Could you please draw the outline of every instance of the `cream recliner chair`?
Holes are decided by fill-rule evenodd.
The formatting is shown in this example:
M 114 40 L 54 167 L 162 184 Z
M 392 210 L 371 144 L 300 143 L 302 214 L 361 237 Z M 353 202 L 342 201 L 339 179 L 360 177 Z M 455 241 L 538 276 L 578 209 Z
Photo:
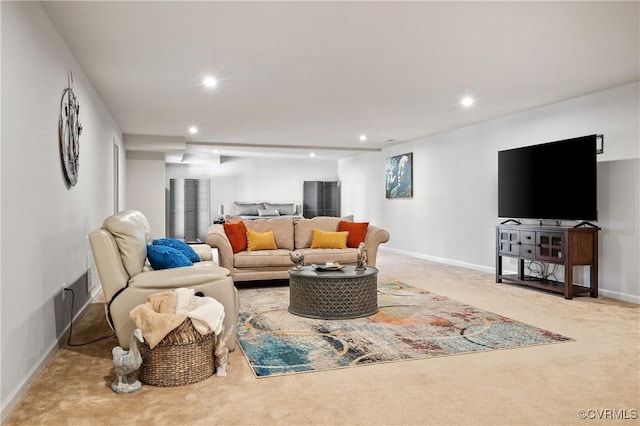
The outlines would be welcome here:
M 192 266 L 159 270 L 152 270 L 147 261 L 147 245 L 153 242 L 148 221 L 140 211 L 129 210 L 112 215 L 104 220 L 102 227 L 91 232 L 89 238 L 96 266 L 106 300 L 106 315 L 111 327 L 115 332 L 121 347 L 128 349 L 130 337 L 135 328 L 135 324 L 129 317 L 130 311 L 135 307 L 146 302 L 149 295 L 159 292 L 184 287 L 193 289 L 215 299 L 223 305 L 225 310 L 224 326 L 227 331 L 233 326 L 232 334 L 226 344 L 230 351 L 235 349 L 238 312 L 238 300 L 237 291 L 227 269 L 218 266 L 211 261 L 212 257 L 211 248 L 206 245 L 196 245 L 192 246 L 202 260 Z

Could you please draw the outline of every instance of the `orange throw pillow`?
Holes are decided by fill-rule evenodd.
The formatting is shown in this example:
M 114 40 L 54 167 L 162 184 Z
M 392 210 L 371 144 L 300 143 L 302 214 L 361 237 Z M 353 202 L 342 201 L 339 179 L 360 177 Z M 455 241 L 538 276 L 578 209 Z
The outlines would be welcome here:
M 369 222 L 356 222 L 340 221 L 338 227 L 338 231 L 348 231 L 347 247 L 352 248 L 358 248 L 359 244 L 364 241 L 365 237 L 368 228 Z
M 244 222 L 241 221 L 236 223 L 224 223 L 223 226 L 226 234 L 231 244 L 233 253 L 235 254 L 247 249 L 247 230 Z

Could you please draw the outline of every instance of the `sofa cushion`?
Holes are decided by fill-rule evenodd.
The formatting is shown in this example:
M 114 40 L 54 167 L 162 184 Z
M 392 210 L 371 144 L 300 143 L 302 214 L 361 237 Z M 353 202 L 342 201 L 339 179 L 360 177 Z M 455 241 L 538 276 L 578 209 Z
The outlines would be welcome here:
M 234 254 L 243 251 L 247 249 L 247 230 L 243 221 L 233 223 L 228 223 L 222 224 L 226 235 L 229 240 Z
M 237 223 L 243 221 L 243 219 L 241 216 L 233 215 L 226 215 L 225 218 L 225 223 Z
M 265 232 L 270 230 L 274 231 L 277 248 L 291 250 L 294 248 L 294 230 L 293 219 L 289 217 L 279 217 L 275 218 L 267 218 L 243 221 L 247 229 L 257 232 Z
M 247 230 L 247 249 L 250 251 L 269 250 L 273 250 L 277 249 L 274 232 L 271 230 L 262 233 L 251 230 Z
M 357 248 L 361 242 L 364 242 L 365 237 L 369 223 L 370 222 L 350 222 L 340 220 L 338 227 L 338 231 L 348 231 L 347 246 L 351 248 Z
M 152 243 L 152 238 L 149 224 L 146 218 L 141 212 L 134 210 L 127 210 L 113 215 L 106 218 L 103 223 L 103 228 L 112 234 L 116 242 L 124 266 L 130 278 L 142 272 L 144 266 L 147 258 L 147 245 Z
M 342 249 L 346 248 L 348 233 L 347 231 L 339 232 L 328 232 L 317 229 L 313 229 L 313 234 L 311 246 L 312 249 Z
M 292 267 L 293 263 L 290 258 L 290 250 L 277 249 L 276 250 L 246 251 L 234 255 L 234 267 L 239 268 L 250 268 L 288 267 Z
M 147 245 L 147 256 L 154 270 L 168 269 L 173 268 L 189 266 L 193 266 L 193 263 L 183 254 L 178 249 L 163 245 L 152 245 Z
M 200 262 L 200 256 L 196 252 L 190 245 L 183 241 L 177 239 L 171 238 L 162 238 L 153 240 L 153 245 L 161 245 L 171 247 L 179 251 L 188 259 L 192 262 Z
M 296 219 L 294 223 L 295 235 L 295 248 L 309 248 L 311 245 L 314 229 L 318 229 L 322 231 L 333 232 L 337 231 L 340 218 L 336 217 L 319 216 L 309 219 Z
M 304 257 L 305 264 L 312 264 L 316 263 L 323 264 L 327 262 L 337 262 L 343 264 L 355 264 L 357 261 L 357 249 L 350 248 L 342 249 L 317 249 L 305 248 L 307 249 L 300 249 Z

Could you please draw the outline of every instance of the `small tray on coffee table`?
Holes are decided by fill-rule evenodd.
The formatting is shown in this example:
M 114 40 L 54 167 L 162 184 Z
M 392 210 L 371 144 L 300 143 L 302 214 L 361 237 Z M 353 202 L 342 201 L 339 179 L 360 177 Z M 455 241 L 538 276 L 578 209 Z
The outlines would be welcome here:
M 325 271 L 335 271 L 343 269 L 346 265 L 341 265 L 338 263 L 328 264 L 324 263 L 326 264 L 311 264 L 312 268 L 315 270 L 320 272 Z

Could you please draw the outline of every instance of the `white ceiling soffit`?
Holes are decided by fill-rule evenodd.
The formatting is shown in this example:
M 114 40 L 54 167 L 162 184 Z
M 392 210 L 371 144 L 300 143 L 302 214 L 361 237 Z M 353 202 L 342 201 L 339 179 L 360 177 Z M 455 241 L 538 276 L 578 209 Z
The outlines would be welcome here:
M 294 159 L 307 158 L 335 160 L 367 152 L 376 152 L 380 149 L 372 148 L 330 148 L 323 146 L 310 147 L 306 146 L 279 146 L 245 145 L 222 143 L 187 142 L 184 150 L 167 151 L 166 163 L 197 164 L 215 165 L 220 163 L 224 157 L 280 158 L 289 158 Z
M 212 144 L 223 142 L 230 155 L 309 154 L 299 147 L 326 147 L 327 156 L 336 146 L 335 155 L 351 155 L 348 149 L 375 148 L 427 136 L 639 80 L 640 76 L 639 1 L 450 2 L 442 1 L 374 2 L 346 1 L 326 2 L 118 1 L 46 1 L 41 3 L 125 135 L 153 135 Z M 202 83 L 205 74 L 217 77 L 218 85 L 208 90 Z M 469 109 L 459 105 L 462 96 L 472 96 L 477 102 Z M 200 128 L 196 139 L 186 132 L 191 125 Z M 357 138 L 366 133 L 366 143 Z
M 181 150 L 185 149 L 186 142 L 184 137 L 149 135 L 139 135 L 123 134 L 123 143 L 125 150 L 132 151 L 154 151 Z

